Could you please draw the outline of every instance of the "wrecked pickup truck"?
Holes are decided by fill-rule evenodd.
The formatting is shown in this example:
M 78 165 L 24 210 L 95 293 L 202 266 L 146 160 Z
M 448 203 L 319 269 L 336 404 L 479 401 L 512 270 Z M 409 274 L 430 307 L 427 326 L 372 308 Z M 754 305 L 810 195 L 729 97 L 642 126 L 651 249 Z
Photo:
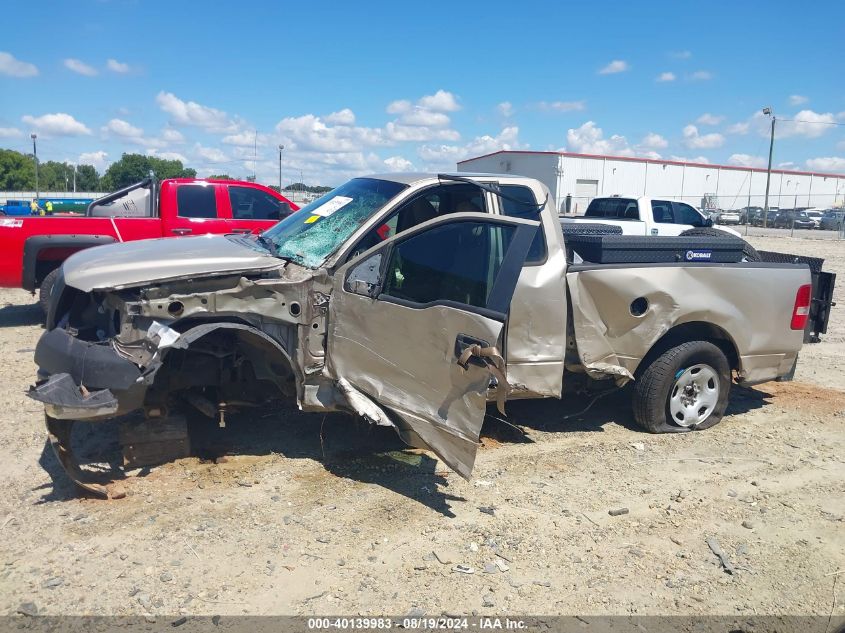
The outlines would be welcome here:
M 97 494 L 108 495 L 103 487 L 87 483 L 76 466 L 69 436 L 75 420 L 100 421 L 131 413 L 150 426 L 189 407 L 215 418 L 239 403 L 294 399 L 303 411 L 345 411 L 394 429 L 411 446 L 430 449 L 464 478 L 471 475 L 487 403 L 496 402 L 501 412 L 507 399 L 563 397 L 565 384 L 614 388 L 633 380 L 633 416 L 649 432 L 701 430 L 719 423 L 725 411 L 732 380 L 747 385 L 791 375 L 808 326 L 823 333 L 828 312 L 811 313 L 812 273 L 805 263 L 743 262 L 741 238 L 684 238 L 578 235 L 562 228 L 547 189 L 535 179 L 514 176 L 404 173 L 355 178 L 257 236 L 233 235 L 145 241 L 87 249 L 66 260 L 52 295 L 46 327 L 34 353 L 40 375 L 28 395 L 45 404 L 48 433 L 59 459 L 78 484 Z M 629 263 L 609 263 L 621 250 Z M 649 247 L 639 252 L 635 240 L 645 240 Z

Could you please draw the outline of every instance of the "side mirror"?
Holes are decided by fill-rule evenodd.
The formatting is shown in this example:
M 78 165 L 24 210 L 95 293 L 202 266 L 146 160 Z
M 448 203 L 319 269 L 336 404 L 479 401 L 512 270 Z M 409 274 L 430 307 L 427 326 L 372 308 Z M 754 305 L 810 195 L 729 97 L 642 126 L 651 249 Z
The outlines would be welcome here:
M 711 227 L 715 224 L 712 218 L 705 218 L 703 224 L 704 227 Z
M 382 252 L 376 252 L 365 260 L 350 270 L 347 276 L 345 286 L 347 290 L 352 293 L 373 298 L 376 296 L 379 291 L 381 269 L 383 257 Z

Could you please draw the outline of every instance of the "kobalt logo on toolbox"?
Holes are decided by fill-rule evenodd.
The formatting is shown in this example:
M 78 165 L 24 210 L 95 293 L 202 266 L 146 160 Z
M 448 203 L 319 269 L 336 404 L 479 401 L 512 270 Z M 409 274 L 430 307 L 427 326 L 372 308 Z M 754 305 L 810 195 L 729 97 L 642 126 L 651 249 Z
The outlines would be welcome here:
M 685 255 L 685 259 L 688 261 L 709 261 L 712 256 L 712 251 L 708 250 L 688 250 Z

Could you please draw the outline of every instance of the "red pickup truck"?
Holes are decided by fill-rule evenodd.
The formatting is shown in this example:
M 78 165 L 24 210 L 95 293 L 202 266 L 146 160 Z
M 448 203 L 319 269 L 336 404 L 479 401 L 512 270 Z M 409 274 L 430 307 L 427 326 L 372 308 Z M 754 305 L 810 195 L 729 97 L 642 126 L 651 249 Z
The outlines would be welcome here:
M 188 235 L 260 232 L 298 209 L 296 205 L 270 188 L 252 182 L 191 179 L 166 179 L 159 182 L 152 176 L 147 179 L 93 201 L 84 215 L 13 217 L 0 217 L 0 287 L 18 287 L 34 292 L 40 287 L 40 301 L 45 308 L 58 269 L 64 260 L 77 251 L 109 243 Z

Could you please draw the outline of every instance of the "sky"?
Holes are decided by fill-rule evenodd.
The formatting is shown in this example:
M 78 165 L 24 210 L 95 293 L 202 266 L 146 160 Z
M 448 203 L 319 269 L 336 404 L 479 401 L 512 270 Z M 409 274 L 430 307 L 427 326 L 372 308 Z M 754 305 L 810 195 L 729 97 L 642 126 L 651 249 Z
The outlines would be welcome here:
M 800 6 L 792 2 L 537 2 L 463 1 L 263 2 L 215 3 L 192 1 L 77 0 L 59 3 L 7 2 L 0 48 L 0 146 L 31 153 L 30 133 L 37 133 L 39 159 L 91 163 L 101 171 L 127 151 L 179 159 L 202 174 L 256 175 L 261 183 L 278 184 L 280 143 L 283 186 L 302 179 L 309 184 L 338 185 L 351 176 L 388 171 L 455 170 L 457 161 L 502 149 L 553 150 L 765 167 L 770 123 L 761 108 L 770 106 L 778 118 L 773 164 L 784 168 L 845 173 L 845 2 L 820 0 Z

